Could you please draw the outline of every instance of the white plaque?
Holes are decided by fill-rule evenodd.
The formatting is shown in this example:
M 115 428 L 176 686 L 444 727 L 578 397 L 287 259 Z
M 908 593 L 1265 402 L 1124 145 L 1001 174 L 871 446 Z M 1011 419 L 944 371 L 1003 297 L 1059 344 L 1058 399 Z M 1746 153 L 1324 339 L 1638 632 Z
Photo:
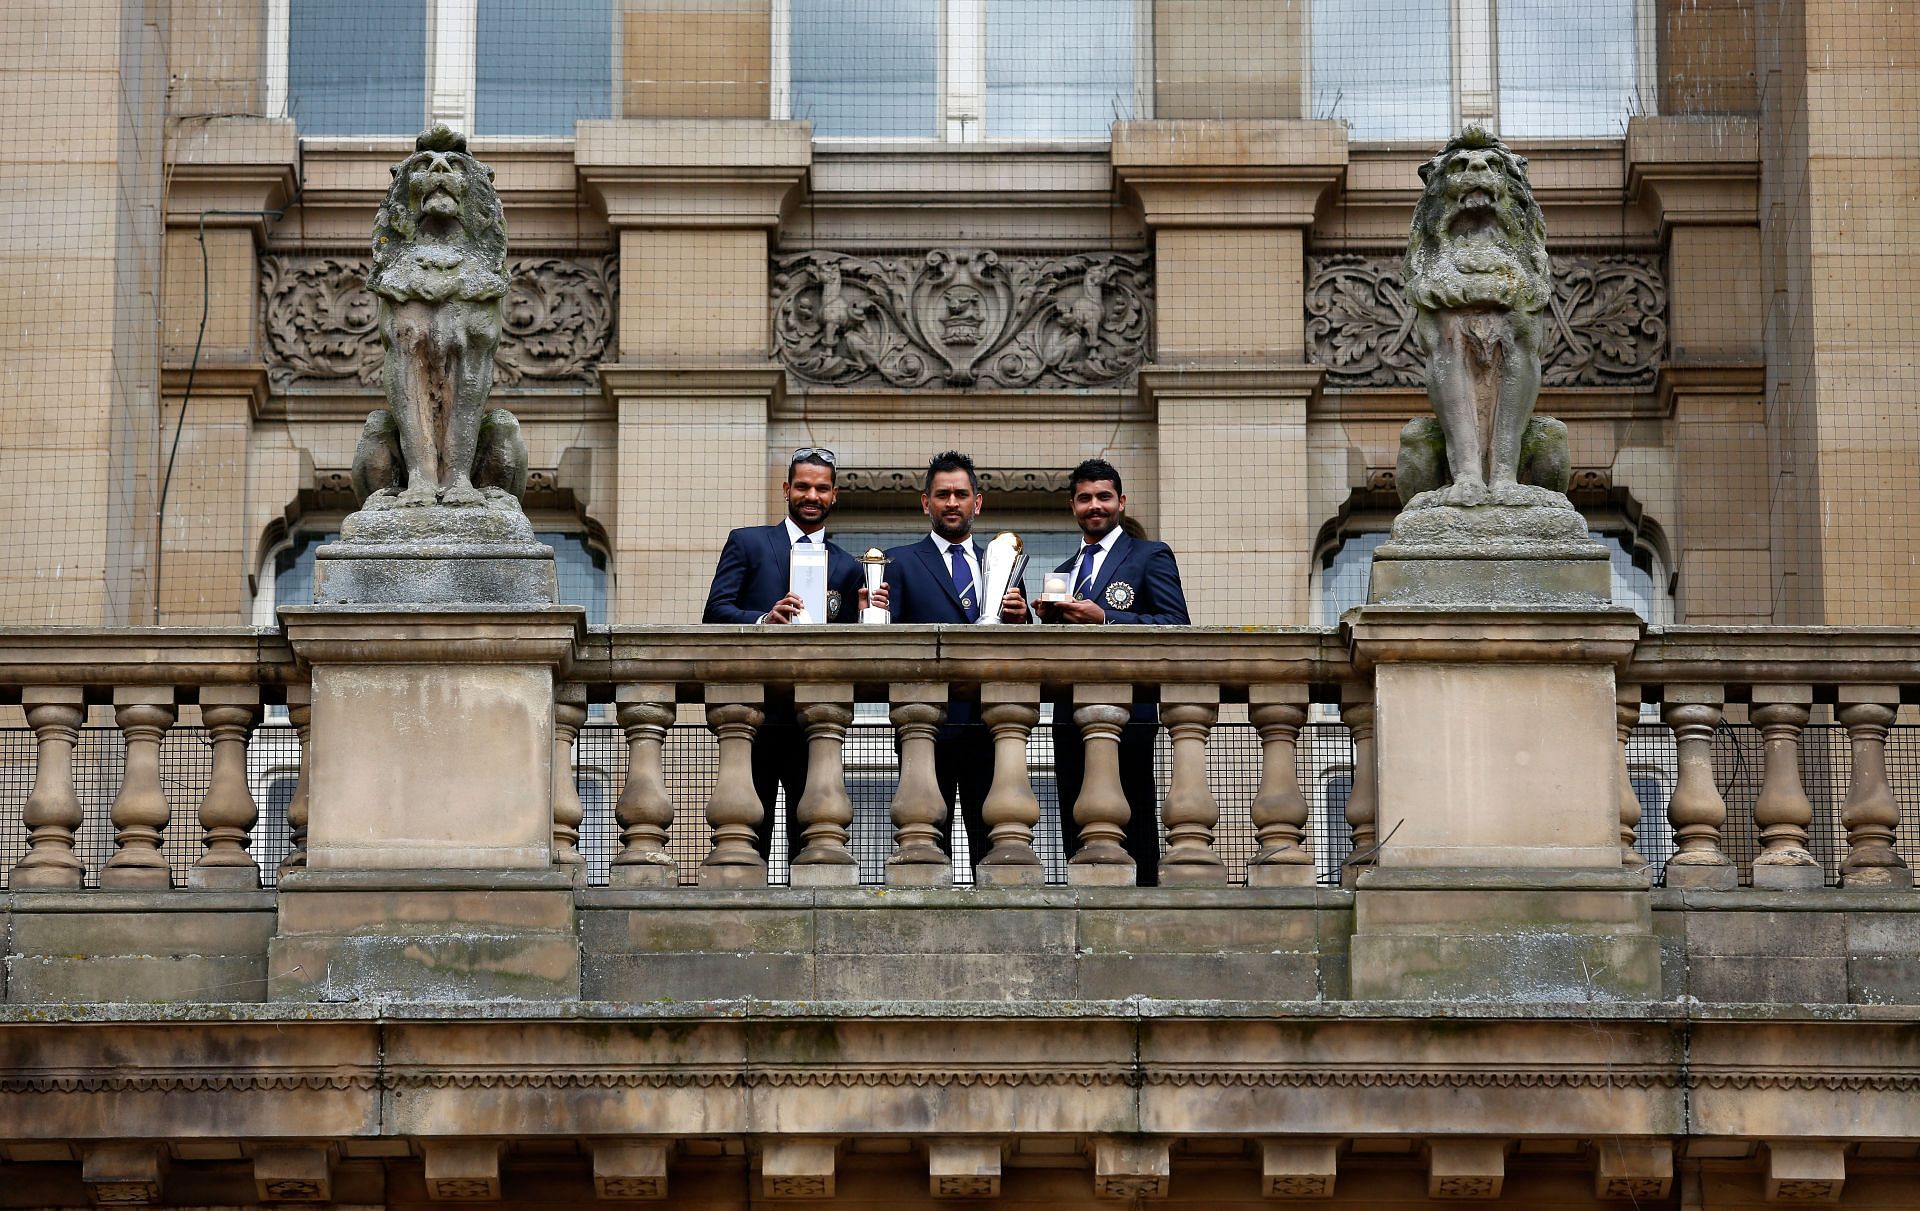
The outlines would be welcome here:
M 793 621 L 799 623 L 823 623 L 829 621 L 827 606 L 828 578 L 828 551 L 823 543 L 810 543 L 793 545 L 791 558 L 789 592 L 799 597 L 803 603 L 803 610 Z

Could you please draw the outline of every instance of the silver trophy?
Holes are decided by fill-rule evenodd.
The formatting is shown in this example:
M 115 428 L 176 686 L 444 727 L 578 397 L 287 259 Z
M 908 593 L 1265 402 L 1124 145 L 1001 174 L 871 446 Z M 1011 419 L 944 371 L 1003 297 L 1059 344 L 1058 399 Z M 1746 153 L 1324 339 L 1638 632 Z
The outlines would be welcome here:
M 1001 532 L 987 545 L 982 565 L 984 587 L 979 622 L 983 624 L 997 624 L 1001 622 L 1000 605 L 1002 599 L 1011 586 L 1022 582 L 1028 559 L 1019 536 L 1011 532 Z
M 879 548 L 870 548 L 857 559 L 863 566 L 865 585 L 869 601 L 873 600 L 881 586 L 886 566 L 891 562 Z M 890 612 L 887 608 L 869 605 L 861 610 L 860 623 L 867 625 L 881 625 L 890 623 Z

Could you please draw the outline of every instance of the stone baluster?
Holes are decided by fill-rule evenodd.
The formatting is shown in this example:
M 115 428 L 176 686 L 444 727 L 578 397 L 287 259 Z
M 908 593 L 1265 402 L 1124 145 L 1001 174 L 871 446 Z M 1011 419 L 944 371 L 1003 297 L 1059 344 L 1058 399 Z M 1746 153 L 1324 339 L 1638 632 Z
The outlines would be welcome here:
M 625 782 L 615 810 L 621 830 L 622 848 L 613 860 L 609 881 L 615 886 L 676 886 L 679 868 L 666 847 L 675 809 L 665 787 L 662 746 L 675 718 L 675 687 L 668 684 L 622 684 L 615 688 L 616 717 L 625 734 L 629 755 Z
M 1642 691 L 1638 685 L 1616 685 L 1616 723 L 1619 741 L 1618 787 L 1619 799 L 1619 832 L 1623 867 L 1631 871 L 1650 874 L 1650 865 L 1636 847 L 1636 834 L 1643 810 L 1633 784 L 1627 756 L 1633 730 L 1640 718 Z
M 1297 739 L 1308 713 L 1309 689 L 1305 684 L 1262 684 L 1248 687 L 1249 716 L 1263 744 L 1260 787 L 1251 805 L 1251 817 L 1260 849 L 1247 867 L 1248 886 L 1260 887 L 1313 885 L 1316 875 L 1312 854 L 1306 846 L 1309 806 L 1299 787 L 1297 772 Z
M 889 809 L 895 832 L 895 849 L 887 864 L 887 884 L 902 886 L 943 886 L 951 884 L 951 862 L 940 843 L 941 827 L 950 817 L 951 807 L 941 795 L 935 771 L 935 738 L 946 713 L 947 687 L 939 683 L 909 683 L 890 686 L 890 718 L 898 733 L 900 753 L 900 779 Z
M 718 739 L 718 766 L 714 786 L 706 805 L 706 817 L 713 830 L 712 847 L 700 870 L 701 885 L 740 886 L 765 886 L 767 863 L 755 849 L 756 829 L 764 813 L 752 777 L 752 744 L 755 733 L 765 720 L 763 687 L 756 684 L 716 684 L 707 687 L 707 723 Z
M 1895 850 L 1895 834 L 1899 821 L 1899 808 L 1888 782 L 1885 758 L 1886 734 L 1896 715 L 1899 694 L 1896 686 L 1852 685 L 1839 687 L 1836 716 L 1848 731 L 1851 747 L 1851 776 L 1841 818 L 1848 831 L 1848 852 L 1842 867 L 1842 885 L 1850 888 L 1903 889 L 1912 887 L 1912 872 Z
M 211 777 L 199 807 L 199 821 L 204 831 L 205 849 L 188 873 L 189 888 L 257 889 L 260 885 L 259 868 L 249 852 L 250 835 L 258 819 L 258 808 L 248 785 L 248 745 L 261 716 L 260 693 L 256 687 L 206 686 L 200 692 L 200 713 L 212 745 Z
M 299 759 L 295 789 L 286 806 L 287 820 L 290 832 L 290 849 L 279 868 L 282 873 L 306 867 L 306 848 L 309 817 L 309 799 L 311 712 L 311 684 L 288 685 L 286 692 L 286 703 L 289 721 L 295 729 L 299 750 Z
M 1080 829 L 1080 847 L 1069 861 L 1069 884 L 1131 886 L 1137 882 L 1137 865 L 1125 847 L 1126 829 L 1131 815 L 1120 777 L 1118 744 L 1131 714 L 1132 690 L 1130 685 L 1084 684 L 1073 687 L 1073 718 L 1083 741 L 1083 779 L 1071 812 Z
M 853 715 L 854 687 L 850 684 L 802 684 L 795 687 L 796 716 L 807 731 L 808 763 L 805 788 L 796 807 L 796 827 L 802 827 L 803 849 L 794 857 L 791 875 L 792 886 L 855 886 L 859 877 L 858 865 L 847 844 L 854 810 L 846 789 L 844 769 L 844 743 Z
M 1723 715 L 1724 694 L 1721 685 L 1668 685 L 1663 702 L 1663 717 L 1676 736 L 1678 772 L 1668 811 L 1677 850 L 1666 867 L 1666 884 L 1671 887 L 1718 890 L 1732 889 L 1737 883 L 1737 872 L 1721 847 L 1721 832 L 1726 813 L 1724 800 L 1716 785 L 1711 756 L 1712 739 Z
M 574 744 L 587 715 L 586 686 L 561 682 L 555 692 L 552 770 L 552 864 L 570 872 L 575 885 L 585 885 L 587 865 L 579 847 L 580 828 L 584 820 L 584 805 L 579 795 L 575 769 Z
M 1029 737 L 1039 718 L 1040 686 L 1035 683 L 991 683 L 981 686 L 982 718 L 993 735 L 994 765 L 991 787 L 982 805 L 983 818 L 990 830 L 990 850 L 976 861 L 975 882 L 983 886 L 1039 885 L 1044 882 L 1044 869 L 1033 847 L 1033 830 L 1039 819 L 1040 807 L 1032 786 L 1027 758 Z
M 1207 685 L 1168 685 L 1162 687 L 1160 717 L 1171 739 L 1170 779 L 1162 810 L 1167 832 L 1167 851 L 1161 860 L 1160 881 L 1163 886 L 1225 886 L 1227 870 L 1213 846 L 1220 811 L 1207 780 L 1206 754 L 1209 735 L 1219 716 L 1219 686 Z
M 121 785 L 111 807 L 111 819 L 116 829 L 116 848 L 100 874 L 102 888 L 129 889 L 164 889 L 173 886 L 167 859 L 161 848 L 171 812 L 160 780 L 159 757 L 162 740 L 177 717 L 171 687 L 127 687 L 114 690 L 115 719 L 125 739 L 125 760 Z
M 1375 864 L 1378 841 L 1378 801 L 1374 735 L 1375 705 L 1372 686 L 1368 684 L 1342 687 L 1341 715 L 1351 734 L 1354 757 L 1353 776 L 1345 810 L 1352 837 L 1352 853 L 1342 866 L 1342 886 L 1352 887 L 1360 869 Z
M 75 837 L 85 818 L 73 781 L 73 754 L 86 713 L 81 687 L 33 686 L 22 689 L 22 703 L 36 739 L 36 766 L 33 787 L 23 811 L 23 822 L 30 831 L 28 851 L 12 870 L 9 885 L 14 890 L 79 888 L 83 885 L 86 868 L 75 852 Z
M 1757 888 L 1812 888 L 1824 885 L 1824 870 L 1808 848 L 1808 827 L 1813 817 L 1812 805 L 1803 787 L 1800 766 L 1801 742 L 1813 697 L 1810 685 L 1756 685 L 1752 691 L 1751 719 L 1760 727 L 1764 745 L 1764 779 L 1755 804 L 1755 821 L 1763 848 L 1753 862 L 1753 885 Z

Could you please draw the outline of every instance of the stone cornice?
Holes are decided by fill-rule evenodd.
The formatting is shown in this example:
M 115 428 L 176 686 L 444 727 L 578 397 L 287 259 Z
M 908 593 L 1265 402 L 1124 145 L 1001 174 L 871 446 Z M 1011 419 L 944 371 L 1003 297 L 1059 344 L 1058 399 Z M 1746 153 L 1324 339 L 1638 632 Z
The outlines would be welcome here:
M 409 607 L 299 606 L 281 608 L 280 617 L 290 648 L 302 664 L 550 664 L 565 673 L 585 632 L 584 610 L 571 605 L 543 608 Z
M 602 394 L 616 413 L 622 400 L 635 398 L 681 400 L 705 398 L 758 398 L 766 400 L 770 409 L 776 407 L 787 389 L 785 369 L 768 360 L 744 359 L 687 359 L 610 363 L 597 367 Z
M 268 373 L 265 364 L 210 363 L 203 361 L 195 368 L 182 363 L 170 363 L 162 367 L 162 390 L 168 397 L 177 397 L 185 393 L 190 376 L 195 395 L 243 395 L 247 398 L 250 418 L 258 421 L 264 414 L 269 396 Z
M 1704 395 L 1723 396 L 1760 396 L 1766 390 L 1766 366 L 1759 362 L 1729 361 L 1725 362 L 1669 362 L 1662 365 L 1657 374 L 1655 389 L 1662 416 L 1673 416 L 1680 396 Z
M 1305 227 L 1311 224 L 1322 196 L 1343 178 L 1348 160 L 1347 127 L 1332 120 L 1134 120 L 1114 124 L 1111 152 L 1115 182 L 1137 195 L 1150 228 Z
M 758 228 L 771 231 L 777 226 L 788 197 L 804 183 L 811 161 L 811 126 L 809 122 L 654 120 L 608 120 L 577 123 L 574 160 L 581 180 L 614 227 L 681 228 Z
M 1320 395 L 1327 374 L 1324 367 L 1309 364 L 1263 363 L 1190 362 L 1150 364 L 1140 370 L 1140 390 L 1143 399 L 1156 408 L 1161 400 L 1182 399 L 1230 399 L 1254 397 L 1281 397 L 1307 400 L 1310 406 Z
M 1664 241 L 1673 227 L 1690 225 L 1751 226 L 1758 224 L 1760 161 L 1758 121 L 1735 117 L 1697 118 L 1657 117 L 1632 119 L 1629 123 L 1626 146 L 1628 200 L 1642 209 L 1658 226 Z
M 206 227 L 235 227 L 249 229 L 262 243 L 274 220 L 262 213 L 211 213 L 277 211 L 286 207 L 296 192 L 300 156 L 296 131 L 292 119 L 236 118 L 184 121 L 173 129 L 167 148 L 168 189 L 165 201 L 167 225 L 196 227 L 204 220 Z

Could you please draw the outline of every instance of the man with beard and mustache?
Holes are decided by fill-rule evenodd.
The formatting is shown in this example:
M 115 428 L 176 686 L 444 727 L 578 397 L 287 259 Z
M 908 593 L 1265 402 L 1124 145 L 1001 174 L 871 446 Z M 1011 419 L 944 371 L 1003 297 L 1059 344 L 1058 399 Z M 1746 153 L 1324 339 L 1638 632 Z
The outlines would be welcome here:
M 1130 536 L 1120 525 L 1126 508 L 1120 473 L 1105 460 L 1088 459 L 1070 474 L 1070 507 L 1084 537 L 1081 551 L 1054 570 L 1069 575 L 1073 599 L 1059 603 L 1036 603 L 1037 613 L 1047 623 L 1090 625 L 1186 625 L 1190 620 L 1174 555 L 1165 543 Z M 1160 847 L 1153 761 L 1158 720 L 1156 707 L 1136 705 L 1119 741 L 1120 778 L 1130 810 L 1125 848 L 1137 865 L 1137 884 L 1156 886 Z M 1084 744 L 1077 728 L 1068 718 L 1054 724 L 1056 778 L 1063 830 L 1070 853 L 1080 848 L 1079 826 L 1070 816 L 1084 777 Z
M 865 600 L 863 568 L 853 556 L 824 538 L 823 527 L 837 499 L 836 460 L 831 450 L 810 447 L 794 450 L 782 489 L 788 516 L 778 525 L 741 527 L 729 533 L 714 575 L 702 618 L 703 623 L 791 624 L 805 607 L 801 598 L 789 591 L 791 554 L 795 546 L 807 543 L 825 544 L 828 554 L 828 622 L 854 623 Z M 765 722 L 754 737 L 753 778 L 763 809 L 756 845 L 763 858 L 769 855 L 780 789 L 784 788 L 789 807 L 797 804 L 805 785 L 807 741 L 790 705 L 767 704 Z M 802 848 L 801 828 L 788 825 L 789 859 Z M 886 606 L 885 588 L 874 605 Z
M 973 461 L 964 453 L 945 451 L 929 461 L 921 504 L 932 525 L 932 532 L 920 541 L 890 549 L 887 579 L 890 612 L 896 622 L 965 624 L 979 621 L 985 584 L 980 545 L 972 539 L 972 525 L 984 502 Z M 973 703 L 951 702 L 935 746 L 936 776 L 944 801 L 950 805 L 958 791 L 971 862 L 977 864 L 990 847 L 981 807 L 991 785 L 993 758 L 992 737 Z M 1025 602 L 1015 585 L 995 607 L 1005 622 L 1026 622 Z

